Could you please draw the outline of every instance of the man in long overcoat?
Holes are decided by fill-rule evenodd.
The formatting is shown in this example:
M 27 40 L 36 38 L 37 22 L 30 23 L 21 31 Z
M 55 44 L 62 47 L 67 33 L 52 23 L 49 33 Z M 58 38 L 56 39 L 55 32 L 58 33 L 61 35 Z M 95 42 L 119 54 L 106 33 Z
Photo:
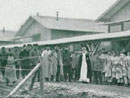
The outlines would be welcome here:
M 50 55 L 51 52 L 49 47 L 47 45 L 45 50 L 43 50 L 42 54 L 42 58 L 41 63 L 44 69 L 43 68 L 44 73 L 44 77 L 46 81 L 49 81 L 50 77 L 50 63 L 49 59 Z

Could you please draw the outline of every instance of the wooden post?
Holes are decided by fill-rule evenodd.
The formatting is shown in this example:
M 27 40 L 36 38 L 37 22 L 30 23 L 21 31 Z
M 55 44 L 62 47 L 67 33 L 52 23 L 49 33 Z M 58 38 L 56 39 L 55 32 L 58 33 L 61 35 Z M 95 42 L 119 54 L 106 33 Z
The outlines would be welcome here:
M 108 33 L 112 32 L 111 31 L 111 27 L 112 26 L 108 25 Z
M 88 50 L 89 52 L 91 49 L 91 45 L 87 43 L 84 44 L 84 46 L 89 49 Z
M 94 55 L 101 43 L 102 42 L 98 43 L 93 51 L 92 55 Z
M 40 84 L 41 94 L 41 98 L 44 98 L 44 75 L 43 66 L 45 66 L 41 63 L 40 70 Z M 42 62 L 42 57 L 41 57 L 40 61 L 41 60 L 40 62 Z
M 121 26 L 121 31 L 124 31 L 124 23 L 122 21 Z
M 37 64 L 34 68 L 33 70 L 32 68 L 32 71 L 19 83 L 9 94 L 6 98 L 9 98 L 16 93 L 16 90 L 17 92 L 19 88 L 30 78 L 33 74 L 34 73 L 39 69 L 40 65 L 41 64 Z

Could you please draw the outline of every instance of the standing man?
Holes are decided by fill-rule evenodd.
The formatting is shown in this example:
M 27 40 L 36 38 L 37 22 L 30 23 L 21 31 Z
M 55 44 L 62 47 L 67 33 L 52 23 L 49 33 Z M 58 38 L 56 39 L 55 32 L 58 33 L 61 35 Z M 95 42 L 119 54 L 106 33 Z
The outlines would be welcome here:
M 28 67 L 30 67 L 29 62 L 29 51 L 26 46 L 27 45 L 24 45 L 22 50 L 19 55 L 20 55 L 20 60 L 21 58 L 20 62 L 21 60 L 21 65 L 22 73 L 21 71 L 22 74 L 23 79 L 28 73 L 30 68 Z
M 40 61 L 41 52 L 39 51 L 38 46 L 39 45 L 35 44 L 34 43 L 33 48 L 30 53 L 31 61 L 30 60 L 31 68 L 32 70 Z M 30 91 L 33 87 L 36 77 L 37 75 L 38 77 L 38 81 L 40 81 L 40 70 L 37 70 L 34 75 L 31 82 L 30 89 Z
M 63 52 L 63 63 L 64 77 L 66 83 L 67 79 L 67 74 L 69 78 L 69 82 L 71 82 L 72 75 L 71 71 L 72 67 L 71 62 L 71 54 L 68 48 L 69 47 L 65 47 L 64 51 Z
M 71 56 L 72 60 L 72 78 L 75 80 L 78 79 L 77 75 L 78 71 L 78 67 L 79 57 L 78 53 L 75 51 L 71 53 L 73 54 Z M 73 77 L 74 77 L 75 78 L 73 78 Z
M 19 79 L 20 73 L 20 69 L 19 56 L 19 50 L 18 52 L 19 48 L 18 47 L 14 47 L 14 53 L 15 63 L 16 73 L 17 79 Z
M 101 55 L 99 57 L 102 61 L 102 68 L 103 66 L 102 71 L 102 82 L 105 83 L 106 82 L 105 75 L 105 69 L 107 65 L 107 61 L 106 56 L 107 58 L 106 53 L 106 51 L 104 47 L 101 51 Z
M 62 81 L 61 80 L 61 76 L 63 76 L 63 67 L 62 58 L 61 51 L 58 46 L 55 46 L 55 51 L 57 55 L 57 59 L 56 57 L 57 63 L 57 67 L 56 78 L 56 82 Z
M 94 83 L 99 84 L 99 83 L 102 84 L 102 68 L 103 68 L 101 59 L 99 57 L 100 55 L 98 51 L 94 56 L 93 58 L 92 67 L 94 79 Z
M 1 71 L 4 78 L 5 73 L 5 69 L 7 62 L 7 53 L 5 47 L 2 47 L 1 56 Z

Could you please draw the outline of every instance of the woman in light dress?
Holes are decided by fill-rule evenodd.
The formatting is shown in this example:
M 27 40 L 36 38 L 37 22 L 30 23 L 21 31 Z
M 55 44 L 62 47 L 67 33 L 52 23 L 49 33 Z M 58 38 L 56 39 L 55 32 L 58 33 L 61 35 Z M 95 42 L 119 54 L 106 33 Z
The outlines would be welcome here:
M 124 57 L 122 57 L 122 56 L 118 51 L 118 55 L 117 55 L 119 60 L 117 65 L 116 68 L 116 75 L 117 83 L 118 85 L 122 84 L 123 80 L 122 82 L 123 75 L 122 70 L 122 66 L 123 66 L 125 62 L 124 61 Z
M 51 81 L 55 81 L 56 80 L 57 66 L 57 53 L 54 51 L 52 51 L 49 58 L 50 60 L 50 69 Z
M 42 53 L 42 58 L 41 63 L 44 69 L 43 68 L 44 72 L 44 77 L 46 81 L 49 81 L 51 76 L 50 75 L 50 65 L 49 56 L 51 52 L 49 47 L 46 47 L 45 51 L 44 49 Z
M 112 83 L 115 84 L 117 83 L 118 76 L 117 78 L 118 75 L 117 74 L 117 67 L 119 64 L 120 59 L 118 55 L 116 54 L 118 53 L 113 52 L 113 55 L 111 59 L 112 61 Z
M 126 62 L 127 74 L 127 75 L 128 81 L 127 79 L 128 82 L 126 83 L 130 84 L 130 52 L 127 53 Z
M 5 74 L 6 84 L 12 86 L 16 81 L 17 80 L 16 75 L 15 61 L 15 59 L 12 53 L 9 53 L 8 55 L 6 69 L 5 70 Z
M 112 55 L 111 51 L 108 51 L 108 53 L 106 57 L 106 61 L 107 63 L 105 73 L 105 77 L 108 83 L 110 84 L 112 81 L 111 77 L 112 75 Z
M 88 52 L 87 51 L 85 47 L 83 47 L 82 50 L 82 54 L 79 59 L 79 63 L 81 67 L 80 72 L 80 77 L 79 81 L 82 82 L 90 82 L 91 80 L 91 73 L 92 75 L 91 69 L 91 65 Z

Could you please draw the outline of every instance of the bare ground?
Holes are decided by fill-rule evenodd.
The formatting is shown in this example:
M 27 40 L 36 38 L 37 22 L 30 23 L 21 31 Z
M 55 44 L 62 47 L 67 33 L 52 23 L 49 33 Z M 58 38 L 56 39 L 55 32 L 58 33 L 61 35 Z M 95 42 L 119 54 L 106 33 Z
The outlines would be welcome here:
M 79 83 L 63 82 L 54 83 L 50 82 L 46 82 L 48 83 L 45 83 L 44 96 L 46 98 L 130 98 L 130 88 L 128 87 L 119 86 L 111 85 L 113 86 L 105 85 L 101 85 L 87 84 Z M 39 83 L 35 83 L 34 87 L 32 91 L 29 91 L 27 87 L 29 86 L 23 86 L 23 88 L 18 91 L 15 96 L 15 97 L 19 98 L 17 97 L 34 98 L 40 98 L 40 90 Z M 12 89 L 11 87 L 7 87 L 2 85 L 0 87 L 0 95 L 2 96 L 6 96 Z

